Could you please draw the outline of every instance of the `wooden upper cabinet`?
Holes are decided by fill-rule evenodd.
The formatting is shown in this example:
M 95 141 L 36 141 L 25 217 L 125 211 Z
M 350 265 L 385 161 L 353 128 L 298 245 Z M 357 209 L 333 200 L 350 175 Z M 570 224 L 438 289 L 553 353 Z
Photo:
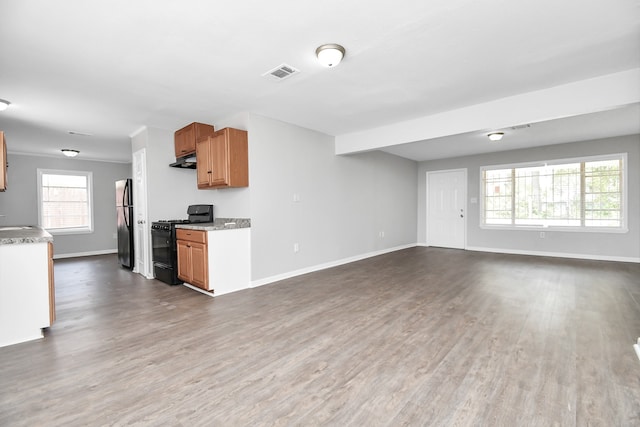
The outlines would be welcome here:
M 0 191 L 5 191 L 7 187 L 7 162 L 6 143 L 4 135 L 4 132 L 0 131 Z
M 204 139 L 199 140 L 196 145 L 197 169 L 197 180 L 198 188 L 215 188 L 248 187 L 248 177 L 248 136 L 246 131 L 230 128 L 224 128 Z
M 204 140 L 199 141 L 196 145 L 196 157 L 197 161 L 196 165 L 197 183 L 198 188 L 205 188 L 210 186 L 210 179 L 212 166 L 210 165 L 212 156 L 212 144 L 208 142 L 213 137 L 211 136 Z
M 176 131 L 174 135 L 175 153 L 176 158 L 195 153 L 196 149 L 196 141 L 214 133 L 214 127 L 210 125 L 194 122 Z

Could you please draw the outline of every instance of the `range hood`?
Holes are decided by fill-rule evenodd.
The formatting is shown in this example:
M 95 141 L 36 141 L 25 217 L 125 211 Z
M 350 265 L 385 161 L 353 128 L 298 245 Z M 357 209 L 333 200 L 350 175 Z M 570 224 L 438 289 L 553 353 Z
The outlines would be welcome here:
M 176 159 L 176 162 L 170 164 L 169 166 L 173 167 L 182 168 L 196 169 L 196 156 L 193 154 L 185 156 Z

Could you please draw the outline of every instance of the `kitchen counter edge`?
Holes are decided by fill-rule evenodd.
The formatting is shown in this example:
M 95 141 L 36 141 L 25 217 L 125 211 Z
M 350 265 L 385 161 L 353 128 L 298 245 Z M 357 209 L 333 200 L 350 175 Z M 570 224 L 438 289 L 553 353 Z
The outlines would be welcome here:
M 236 229 L 247 228 L 251 228 L 251 222 L 249 218 L 215 218 L 214 222 L 204 223 L 180 224 L 176 225 L 176 229 L 185 229 L 205 231 L 212 231 Z
M 0 245 L 15 244 L 44 243 L 53 242 L 53 236 L 44 229 L 38 226 L 17 226 L 11 228 L 26 227 L 30 228 L 25 228 L 6 230 L 2 230 L 3 227 L 0 227 Z

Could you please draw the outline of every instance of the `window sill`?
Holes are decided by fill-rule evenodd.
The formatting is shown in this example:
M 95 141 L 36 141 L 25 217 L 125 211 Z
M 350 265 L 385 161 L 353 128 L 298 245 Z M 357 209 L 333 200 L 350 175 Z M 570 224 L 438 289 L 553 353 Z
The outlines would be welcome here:
M 519 226 L 507 225 L 503 226 L 497 225 L 491 225 L 481 224 L 480 228 L 485 230 L 508 231 L 524 231 L 567 232 L 594 233 L 606 233 L 621 234 L 628 233 L 628 228 L 626 227 L 615 228 L 595 227 L 577 227 L 549 226 Z
M 53 235 L 70 235 L 89 234 L 93 233 L 93 230 L 88 228 L 75 228 L 73 229 L 45 229 L 47 232 Z

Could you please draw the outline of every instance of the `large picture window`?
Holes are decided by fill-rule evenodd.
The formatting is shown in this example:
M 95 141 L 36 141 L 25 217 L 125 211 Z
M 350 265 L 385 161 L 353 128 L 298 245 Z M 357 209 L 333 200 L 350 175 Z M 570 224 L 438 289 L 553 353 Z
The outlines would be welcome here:
M 38 169 L 39 222 L 41 226 L 48 231 L 56 234 L 92 232 L 92 172 L 68 171 Z
M 513 165 L 481 167 L 482 226 L 494 228 L 555 227 L 578 230 L 626 231 L 626 175 L 625 171 L 626 153 L 604 156 Z

